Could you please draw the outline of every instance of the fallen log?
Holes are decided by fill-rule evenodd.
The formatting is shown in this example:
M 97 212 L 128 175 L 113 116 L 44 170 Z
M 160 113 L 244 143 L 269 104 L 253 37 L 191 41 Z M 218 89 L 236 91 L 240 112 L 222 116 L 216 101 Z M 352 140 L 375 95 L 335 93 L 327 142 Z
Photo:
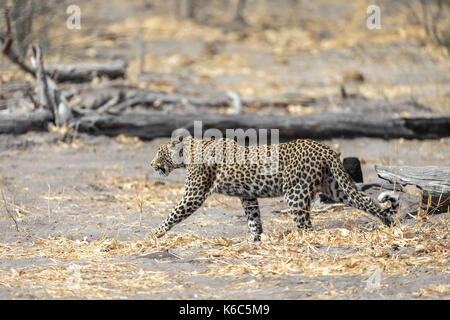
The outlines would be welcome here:
M 160 137 L 170 137 L 175 129 L 185 129 L 194 135 L 194 122 L 198 120 L 203 132 L 208 129 L 218 129 L 225 135 L 227 129 L 269 129 L 278 129 L 280 141 L 284 141 L 299 138 L 323 139 L 337 137 L 351 138 L 360 137 L 423 139 L 430 139 L 450 136 L 450 117 L 436 118 L 409 118 L 405 119 L 390 115 L 377 115 L 337 113 L 332 113 L 302 116 L 243 114 L 237 115 L 204 113 L 206 114 L 171 114 L 158 112 L 110 114 L 93 112 L 75 114 L 67 125 L 77 127 L 79 131 L 99 135 L 116 136 L 122 133 L 131 136 L 136 136 L 144 140 L 149 140 Z M 27 121 L 24 114 L 9 117 L 23 124 L 19 131 L 25 132 Z M 8 126 L 4 126 L 1 133 L 13 133 L 7 131 Z M 29 128 L 36 129 L 35 122 Z M 45 124 L 39 126 L 45 128 Z M 20 117 L 24 117 L 23 122 Z M 34 117 L 31 113 L 30 117 Z
M 375 169 L 379 177 L 383 179 L 388 180 L 392 183 L 395 183 L 403 185 L 415 185 L 424 190 L 437 194 L 446 193 L 450 193 L 450 167 L 436 166 L 413 167 L 411 166 L 384 166 L 376 165 Z
M 125 78 L 127 67 L 127 62 L 123 60 L 117 60 L 104 64 L 96 63 L 83 63 L 68 65 L 50 65 L 46 66 L 46 71 L 52 78 L 55 82 L 76 82 L 74 83 L 88 82 L 97 77 L 106 77 L 110 79 Z
M 8 114 L 4 114 L 0 115 L 0 134 L 21 134 L 25 133 L 29 131 L 40 131 L 47 130 L 48 125 L 53 119 L 53 114 L 48 110 L 39 110 L 34 112 L 23 114 L 16 114 L 12 115 Z
M 413 167 L 411 166 L 382 166 L 376 165 L 375 169 L 379 177 L 388 181 L 394 184 L 407 185 L 413 185 L 423 190 L 422 201 L 422 206 L 427 207 L 435 211 L 444 212 L 450 210 L 450 167 L 436 166 Z
M 160 137 L 170 137 L 174 130 L 182 128 L 194 135 L 194 121 L 201 121 L 201 130 L 218 129 L 225 135 L 226 129 L 278 129 L 280 140 L 287 140 L 297 138 L 303 138 L 322 139 L 336 137 L 344 137 L 349 138 L 362 137 L 425 139 L 437 138 L 450 136 L 450 117 L 432 118 L 402 118 L 390 115 L 372 115 L 352 113 L 332 113 L 301 116 L 242 114 L 238 115 L 224 114 L 172 114 L 153 112 L 155 113 L 125 113 L 117 115 L 107 114 L 93 114 L 87 115 L 77 120 L 79 130 L 87 133 L 115 136 L 122 133 L 148 140 Z

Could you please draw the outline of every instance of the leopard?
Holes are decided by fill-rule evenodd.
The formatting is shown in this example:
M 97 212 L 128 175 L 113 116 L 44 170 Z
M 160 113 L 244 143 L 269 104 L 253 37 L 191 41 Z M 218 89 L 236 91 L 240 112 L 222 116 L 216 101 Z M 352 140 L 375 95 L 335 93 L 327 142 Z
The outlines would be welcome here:
M 339 153 L 323 143 L 307 139 L 300 139 L 274 144 L 266 144 L 250 146 L 239 144 L 234 140 L 226 138 L 212 139 L 202 139 L 191 137 L 178 136 L 159 146 L 151 164 L 154 170 L 165 178 L 175 169 L 185 168 L 186 175 L 182 197 L 163 222 L 150 232 L 159 239 L 176 225 L 190 216 L 200 207 L 211 194 L 215 193 L 239 198 L 247 221 L 247 229 L 250 240 L 260 241 L 263 230 L 258 198 L 284 197 L 290 215 L 298 229 L 307 231 L 312 229 L 311 207 L 317 194 L 322 194 L 336 202 L 343 203 L 365 212 L 388 227 L 393 225 L 399 205 L 399 197 L 390 191 L 382 192 L 377 199 L 379 203 L 390 202 L 390 205 L 383 207 L 358 188 L 345 170 Z

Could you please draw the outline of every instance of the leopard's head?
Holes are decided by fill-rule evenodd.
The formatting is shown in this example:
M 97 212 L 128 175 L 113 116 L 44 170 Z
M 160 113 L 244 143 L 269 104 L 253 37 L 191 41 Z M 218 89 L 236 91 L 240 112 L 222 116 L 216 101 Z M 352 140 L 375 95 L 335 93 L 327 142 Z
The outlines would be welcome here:
M 182 145 L 183 137 L 179 136 L 164 144 L 160 145 L 156 154 L 151 163 L 151 165 L 160 175 L 164 176 L 168 176 L 173 169 L 179 168 L 184 166 L 183 159 L 183 143 Z

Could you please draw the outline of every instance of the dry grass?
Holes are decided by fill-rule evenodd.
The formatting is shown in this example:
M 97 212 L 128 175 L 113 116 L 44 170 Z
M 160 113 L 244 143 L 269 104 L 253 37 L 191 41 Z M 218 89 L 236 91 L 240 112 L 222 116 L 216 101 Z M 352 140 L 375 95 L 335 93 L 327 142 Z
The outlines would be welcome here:
M 310 277 L 329 275 L 371 275 L 377 268 L 385 275 L 407 275 L 413 273 L 418 268 L 427 268 L 442 272 L 448 272 L 448 220 L 443 223 L 390 228 L 383 228 L 370 232 L 350 227 L 304 233 L 295 231 L 286 234 L 286 230 L 276 230 L 269 233 L 260 244 L 249 243 L 241 238 L 229 239 L 223 237 L 207 238 L 192 234 L 177 234 L 171 233 L 159 240 L 151 239 L 140 241 L 121 242 L 114 239 L 102 239 L 91 242 L 69 240 L 65 238 L 43 239 L 27 246 L 20 242 L 0 245 L 0 259 L 5 260 L 43 257 L 60 262 L 54 266 L 40 267 L 29 266 L 18 270 L 13 269 L 0 271 L 0 284 L 12 288 L 35 291 L 41 297 L 64 298 L 71 297 L 94 298 L 118 298 L 122 295 L 133 294 L 145 294 L 149 295 L 159 292 L 171 292 L 177 287 L 174 282 L 181 274 L 175 275 L 160 271 L 150 272 L 137 267 L 134 263 L 120 263 L 109 261 L 115 258 L 181 248 L 185 250 L 198 249 L 198 259 L 205 258 L 212 262 L 211 266 L 199 275 L 218 277 L 231 276 L 235 279 L 252 277 L 265 278 L 299 274 Z M 421 290 L 420 294 L 433 295 L 450 295 L 448 284 L 435 288 Z M 354 249 L 350 252 L 334 253 L 333 248 L 343 248 Z M 235 287 L 231 285 L 229 289 L 238 290 L 240 286 L 247 287 L 248 283 L 240 283 Z M 410 249 L 406 254 L 401 252 Z M 254 286 L 262 286 L 255 282 Z
M 313 212 L 314 223 L 318 227 L 313 231 L 306 232 L 295 230 L 288 214 L 282 214 L 270 220 L 263 217 L 266 230 L 261 242 L 256 244 L 246 241 L 244 233 L 234 238 L 228 238 L 223 235 L 202 235 L 180 231 L 170 232 L 162 238 L 156 239 L 149 234 L 147 239 L 119 241 L 117 237 L 109 238 L 101 237 L 95 241 L 71 240 L 65 237 L 51 237 L 27 243 L 21 241 L 0 244 L 0 260 L 14 260 L 44 258 L 53 263 L 45 267 L 31 265 L 16 269 L 0 269 L 0 285 L 16 289 L 17 298 L 25 292 L 44 298 L 119 298 L 131 295 L 149 295 L 183 290 L 193 285 L 182 279 L 187 273 L 182 270 L 176 273 L 158 270 L 150 271 L 143 269 L 133 262 L 116 262 L 120 259 L 163 251 L 190 252 L 194 249 L 197 261 L 207 261 L 206 269 L 190 273 L 206 277 L 231 277 L 244 281 L 228 285 L 229 290 L 253 289 L 258 290 L 276 281 L 276 277 L 289 275 L 316 276 L 372 275 L 377 270 L 385 276 L 414 274 L 418 268 L 449 273 L 449 219 L 434 222 L 425 216 L 404 225 L 389 228 L 379 225 L 373 230 L 365 229 L 353 222 L 363 213 L 353 209 L 346 209 L 338 206 L 324 212 Z M 112 176 L 107 182 L 121 206 L 133 206 L 137 212 L 136 193 L 142 195 L 140 199 L 143 208 L 153 208 L 169 204 L 168 194 L 179 195 L 182 185 L 167 183 L 147 183 L 144 177 L 117 178 Z M 421 290 L 416 295 L 432 297 L 450 295 L 448 284 Z M 213 197 L 207 205 L 213 207 L 233 208 L 237 206 L 229 198 Z M 329 219 L 347 221 L 339 228 L 326 228 L 320 227 Z M 198 213 L 200 217 L 186 224 L 212 224 Z M 349 293 L 334 291 L 329 291 L 328 298 Z M 163 216 L 159 210 L 147 214 Z M 59 201 L 68 201 L 70 197 L 63 197 Z M 257 282 L 264 276 L 264 283 Z M 263 212 L 269 208 L 263 205 Z

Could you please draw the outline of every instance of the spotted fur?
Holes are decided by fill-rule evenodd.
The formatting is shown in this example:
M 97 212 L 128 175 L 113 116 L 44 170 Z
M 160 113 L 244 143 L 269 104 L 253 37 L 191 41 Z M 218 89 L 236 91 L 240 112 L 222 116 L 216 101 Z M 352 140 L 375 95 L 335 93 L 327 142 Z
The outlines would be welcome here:
M 383 194 L 379 200 L 383 202 L 390 200 L 391 207 L 383 209 L 364 193 L 358 190 L 344 169 L 338 154 L 326 145 L 309 140 L 297 140 L 270 146 L 266 145 L 251 147 L 244 147 L 228 139 L 208 140 L 199 140 L 179 137 L 159 147 L 158 151 L 151 164 L 154 169 L 164 176 L 169 175 L 171 171 L 177 168 L 186 168 L 186 177 L 183 196 L 166 219 L 152 232 L 158 237 L 162 236 L 175 225 L 185 219 L 197 210 L 211 193 L 216 193 L 239 197 L 247 218 L 249 232 L 253 240 L 258 241 L 263 230 L 257 198 L 284 196 L 292 217 L 298 228 L 307 229 L 312 228 L 310 213 L 311 205 L 317 193 L 322 193 L 337 202 L 343 202 L 368 213 L 388 226 L 393 223 L 393 215 L 398 207 L 398 199 L 395 195 Z M 275 171 L 272 163 L 265 161 L 270 156 L 276 160 Z M 201 161 L 194 162 L 193 158 L 198 160 L 198 147 L 201 147 Z M 222 151 L 223 157 L 215 158 Z M 177 156 L 179 161 L 173 161 Z

